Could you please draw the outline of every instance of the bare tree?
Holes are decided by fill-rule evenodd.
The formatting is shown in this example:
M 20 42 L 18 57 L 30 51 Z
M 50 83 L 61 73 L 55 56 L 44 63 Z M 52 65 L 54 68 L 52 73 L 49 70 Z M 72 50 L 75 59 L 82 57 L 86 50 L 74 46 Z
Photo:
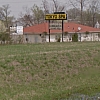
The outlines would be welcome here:
M 37 6 L 38 5 L 33 5 L 32 9 L 31 7 L 33 17 L 34 23 L 37 24 L 44 22 L 44 12 L 41 7 Z
M 66 11 L 68 15 L 69 21 L 78 21 L 79 19 L 80 14 L 80 10 L 75 8 L 71 8 Z
M 9 26 L 9 21 L 11 21 L 11 17 L 12 18 L 14 17 L 9 16 L 11 11 L 9 10 L 10 6 L 8 4 L 6 5 L 2 5 L 4 6 L 0 7 L 0 10 L 1 20 L 3 20 L 5 24 L 6 28 L 10 27 Z
M 17 19 L 17 23 L 18 23 L 24 26 L 24 27 L 29 26 L 30 26 L 34 25 L 33 18 L 31 11 L 31 9 L 26 6 L 24 7 L 23 8 L 25 12 L 21 12 L 20 14 L 20 18 Z
M 24 16 L 23 14 L 19 16 L 21 17 L 17 19 L 19 20 L 16 21 L 16 25 L 18 25 L 18 23 L 24 26 L 24 27 L 29 26 L 35 25 L 34 24 L 32 15 L 25 14 Z
M 70 1 L 71 4 L 74 8 L 79 9 L 80 7 L 80 19 L 82 25 L 83 23 L 83 8 L 86 6 L 87 0 L 76 0 L 72 2 L 71 0 Z M 89 2 L 89 1 L 88 0 L 88 2 Z
M 49 13 L 60 12 L 64 11 L 66 7 L 66 5 L 59 2 L 57 1 L 59 0 L 52 0 L 52 3 L 50 3 L 46 0 L 43 0 L 43 7 L 46 13 Z M 49 8 L 49 6 L 50 6 L 50 7 Z
M 96 22 L 99 21 L 100 17 L 99 10 L 100 12 L 99 4 L 100 6 L 100 4 L 99 0 L 91 0 L 90 4 L 89 2 L 89 7 L 87 8 L 88 9 L 83 12 L 84 14 L 83 13 L 84 17 L 83 15 L 85 22 L 85 24 L 90 26 L 94 27 Z
M 33 7 L 30 8 L 26 7 L 23 8 L 25 12 L 24 13 L 20 13 L 20 18 L 18 18 L 18 22 L 25 27 L 27 26 L 31 26 L 35 24 L 38 24 L 44 22 L 44 13 L 43 9 L 35 4 L 34 3 Z
M 50 10 L 48 6 L 49 5 L 47 1 L 48 0 L 44 0 L 42 1 L 43 5 L 44 13 L 47 14 L 51 13 L 50 12 Z
M 54 5 L 54 9 L 56 10 L 53 11 L 57 12 L 61 11 L 60 12 L 64 10 L 65 9 L 65 5 L 60 5 L 60 3 L 56 0 L 52 0 Z
M 58 10 L 58 6 L 59 8 L 57 0 L 53 0 L 54 5 L 55 9 L 55 12 L 59 11 Z
M 100 2 L 99 0 L 92 0 L 89 6 L 89 12 L 91 13 L 92 21 L 92 26 L 94 27 L 96 21 L 99 20 L 97 19 L 96 16 L 99 12 L 99 8 Z M 95 22 L 95 18 L 96 20 Z

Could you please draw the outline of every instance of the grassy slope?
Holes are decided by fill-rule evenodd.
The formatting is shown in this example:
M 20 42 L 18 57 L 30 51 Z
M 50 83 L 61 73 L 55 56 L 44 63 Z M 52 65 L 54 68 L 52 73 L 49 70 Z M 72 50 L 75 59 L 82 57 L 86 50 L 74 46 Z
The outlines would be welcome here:
M 19 45 L 12 45 L 0 46 L 0 100 L 57 100 L 61 98 L 66 98 L 72 94 L 77 93 L 83 94 L 92 95 L 96 93 L 100 93 L 100 42 L 85 42 L 83 43 L 49 43 L 45 44 Z

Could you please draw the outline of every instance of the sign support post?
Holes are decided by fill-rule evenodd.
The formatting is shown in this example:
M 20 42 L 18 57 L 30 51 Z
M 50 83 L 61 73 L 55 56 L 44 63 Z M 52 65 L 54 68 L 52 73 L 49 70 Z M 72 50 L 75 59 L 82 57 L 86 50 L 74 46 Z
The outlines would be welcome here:
M 49 21 L 49 43 L 50 41 L 50 19 Z
M 63 41 L 63 19 L 62 21 L 62 43 Z

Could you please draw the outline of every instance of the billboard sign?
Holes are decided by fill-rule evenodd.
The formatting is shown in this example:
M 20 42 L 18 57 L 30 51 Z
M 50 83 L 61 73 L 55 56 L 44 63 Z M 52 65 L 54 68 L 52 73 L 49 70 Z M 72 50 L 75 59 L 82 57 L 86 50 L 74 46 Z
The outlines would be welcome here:
M 46 14 L 45 16 L 45 20 L 67 20 L 67 14 Z
M 55 22 L 57 23 L 53 22 L 55 23 L 50 23 L 50 24 L 49 28 L 52 29 L 57 29 L 61 30 L 62 28 L 62 23 L 60 22 Z
M 16 31 L 16 27 L 12 26 L 10 26 L 10 32 L 15 32 Z
M 22 35 L 23 33 L 23 26 L 17 26 L 17 34 Z

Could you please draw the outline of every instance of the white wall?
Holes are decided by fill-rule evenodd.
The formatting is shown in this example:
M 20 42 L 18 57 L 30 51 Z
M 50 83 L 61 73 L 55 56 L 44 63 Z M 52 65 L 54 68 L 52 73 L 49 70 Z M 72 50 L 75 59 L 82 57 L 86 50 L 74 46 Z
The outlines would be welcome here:
M 55 35 L 50 35 L 50 42 L 56 42 Z M 46 42 L 49 42 L 49 35 L 46 35 Z
M 91 33 L 87 34 L 85 33 L 81 33 L 81 41 L 99 41 L 98 34 L 99 33 Z M 78 37 L 80 37 L 80 34 L 78 34 Z M 80 41 L 80 38 L 78 38 L 78 41 Z
M 24 35 L 24 43 L 42 43 L 42 39 L 40 35 L 38 34 L 36 35 Z M 28 39 L 28 41 L 25 40 Z

